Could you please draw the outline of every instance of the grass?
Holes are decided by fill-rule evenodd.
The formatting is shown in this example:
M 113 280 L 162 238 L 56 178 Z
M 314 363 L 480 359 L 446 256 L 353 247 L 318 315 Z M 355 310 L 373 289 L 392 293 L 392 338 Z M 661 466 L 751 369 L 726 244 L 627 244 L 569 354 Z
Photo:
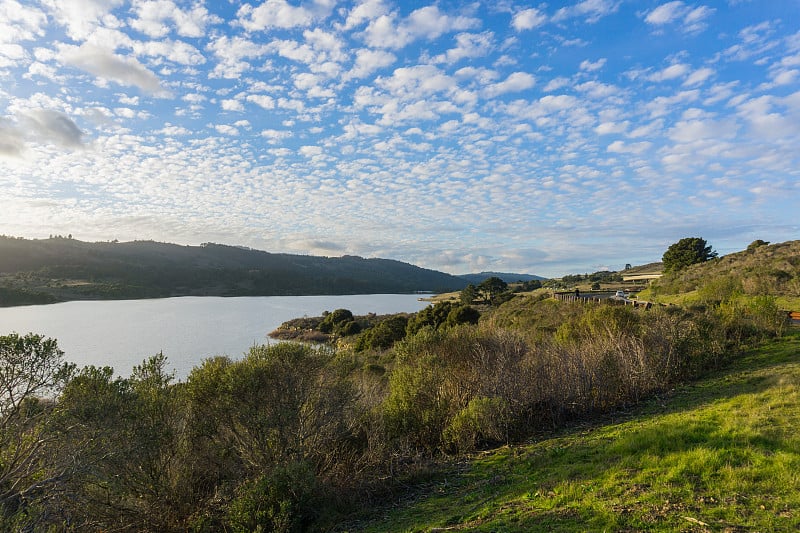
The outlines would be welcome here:
M 638 299 L 671 305 L 680 305 L 684 306 L 700 302 L 702 298 L 696 290 L 670 295 L 662 295 L 654 296 L 650 289 L 646 289 L 638 294 Z M 775 301 L 779 309 L 790 311 L 800 311 L 800 297 L 782 295 L 776 297 Z
M 509 532 L 538 531 L 800 531 L 800 332 L 796 328 L 791 334 L 744 355 L 724 371 L 697 382 L 679 388 L 605 422 L 573 428 L 557 436 L 518 446 L 510 446 L 473 456 L 469 461 L 444 468 L 415 498 L 373 513 L 370 521 L 359 523 L 349 531 L 464 531 Z

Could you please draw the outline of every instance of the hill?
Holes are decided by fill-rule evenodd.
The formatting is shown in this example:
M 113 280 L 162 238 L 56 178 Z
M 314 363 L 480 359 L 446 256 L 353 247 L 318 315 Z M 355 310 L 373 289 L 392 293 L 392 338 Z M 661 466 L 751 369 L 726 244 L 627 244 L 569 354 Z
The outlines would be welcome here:
M 388 259 L 368 259 L 352 256 L 334 258 L 272 253 L 239 247 L 209 243 L 199 246 L 186 246 L 148 241 L 90 243 L 62 237 L 40 240 L 0 237 L 0 305 L 18 305 L 77 299 L 117 299 L 199 295 L 228 296 L 398 293 L 461 290 L 467 283 L 455 276 Z
M 674 301 L 677 295 L 689 304 L 692 300 L 704 300 L 711 294 L 719 300 L 733 293 L 740 293 L 753 296 L 765 295 L 778 296 L 783 306 L 795 306 L 800 296 L 800 241 L 791 241 L 770 245 L 757 242 L 747 248 L 748 249 L 687 267 L 679 271 L 667 273 L 652 284 L 649 293 L 641 296 L 668 301 Z
M 634 266 L 628 269 L 621 271 L 621 274 L 626 275 L 634 275 L 656 273 L 661 273 L 663 270 L 663 262 L 654 262 L 643 265 Z
M 728 531 L 796 531 L 800 529 L 800 479 L 796 474 L 800 437 L 795 429 L 800 422 L 800 332 L 752 350 L 728 369 L 703 380 L 679 388 L 630 411 L 615 414 L 615 420 L 576 427 L 554 437 L 474 455 L 471 460 L 455 462 L 417 486 L 413 496 L 389 508 L 370 510 L 369 520 L 348 524 L 349 531 Z
M 468 283 L 476 285 L 491 277 L 496 277 L 501 279 L 507 283 L 524 282 L 536 280 L 545 280 L 546 278 L 540 276 L 528 274 L 493 272 L 483 272 L 477 273 L 459 275 L 458 277 L 464 280 Z

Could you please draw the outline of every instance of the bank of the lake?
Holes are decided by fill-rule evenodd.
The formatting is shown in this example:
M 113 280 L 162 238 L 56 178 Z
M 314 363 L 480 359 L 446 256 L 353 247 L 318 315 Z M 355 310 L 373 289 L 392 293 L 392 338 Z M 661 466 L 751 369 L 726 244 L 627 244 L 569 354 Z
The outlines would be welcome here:
M 57 339 L 68 360 L 79 365 L 113 366 L 118 374 L 127 376 L 134 365 L 146 358 L 163 351 L 179 379 L 185 378 L 191 369 L 204 359 L 216 355 L 227 355 L 236 359 L 254 345 L 270 342 L 267 334 L 289 319 L 305 316 L 318 316 L 327 310 L 346 308 L 357 314 L 415 312 L 427 306 L 428 302 L 420 301 L 418 294 L 375 294 L 371 295 L 243 297 L 186 297 L 138 300 L 94 301 L 76 301 L 46 305 L 0 308 L 0 334 L 33 332 Z

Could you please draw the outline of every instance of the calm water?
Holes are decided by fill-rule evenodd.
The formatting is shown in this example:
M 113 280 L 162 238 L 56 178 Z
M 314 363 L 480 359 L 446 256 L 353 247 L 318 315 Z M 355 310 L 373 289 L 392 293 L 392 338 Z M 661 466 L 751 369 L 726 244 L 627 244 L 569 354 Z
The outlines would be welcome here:
M 133 366 L 162 350 L 179 379 L 185 378 L 191 369 L 207 357 L 223 354 L 238 359 L 252 346 L 269 342 L 267 334 L 289 319 L 306 316 L 320 316 L 324 311 L 345 308 L 358 315 L 370 313 L 416 312 L 429 304 L 418 300 L 419 295 L 350 295 L 346 296 L 294 296 L 225 298 L 217 297 L 188 297 L 142 300 L 70 302 L 39 306 L 0 308 L 0 335 L 16 332 L 22 334 L 33 332 L 57 339 L 66 359 L 79 365 L 112 366 L 119 375 L 128 376 Z

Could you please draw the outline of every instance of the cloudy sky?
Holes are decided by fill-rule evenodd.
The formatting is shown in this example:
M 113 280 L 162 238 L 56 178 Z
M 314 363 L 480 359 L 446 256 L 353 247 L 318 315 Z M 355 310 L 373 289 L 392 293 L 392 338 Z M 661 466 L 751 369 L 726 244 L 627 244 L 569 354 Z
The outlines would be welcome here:
M 755 238 L 775 242 L 800 239 L 800 0 L 617 0 L 553 1 L 549 3 L 367 0 L 348 3 L 331 0 L 0 0 L 0 234 L 38 238 L 67 233 L 86 241 L 148 239 L 194 245 L 207 242 L 243 245 L 274 252 L 392 258 L 453 273 L 493 270 L 553 275 L 586 272 L 659 260 L 668 245 L 686 236 L 702 236 L 722 254 L 744 249 Z

